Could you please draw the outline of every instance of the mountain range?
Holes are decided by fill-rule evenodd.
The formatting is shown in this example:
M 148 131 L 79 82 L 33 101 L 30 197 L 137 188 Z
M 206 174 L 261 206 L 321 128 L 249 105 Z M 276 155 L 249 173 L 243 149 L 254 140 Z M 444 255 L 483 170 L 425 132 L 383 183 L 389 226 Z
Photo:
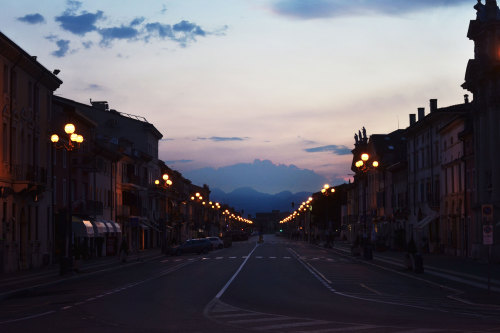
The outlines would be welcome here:
M 285 190 L 295 193 L 305 191 L 309 191 L 313 192 L 322 187 L 328 180 L 324 177 L 316 173 L 312 170 L 305 169 L 301 169 L 293 165 L 275 164 L 268 160 L 261 160 L 257 159 L 250 163 L 240 163 L 228 166 L 217 168 L 210 167 L 182 172 L 184 176 L 196 184 L 207 184 L 212 188 L 218 188 L 227 193 L 242 188 L 251 188 L 263 193 L 278 193 Z
M 255 218 L 256 213 L 266 213 L 274 210 L 278 210 L 282 212 L 289 212 L 294 210 L 291 205 L 292 201 L 295 203 L 295 207 L 307 199 L 312 194 L 309 192 L 303 192 L 293 193 L 289 191 L 285 191 L 275 194 L 261 193 L 250 187 L 241 187 L 229 193 L 226 193 L 218 188 L 211 189 L 210 199 L 213 201 L 224 203 L 234 208 L 241 213 L 243 211 L 242 216 L 246 218 L 250 215 Z

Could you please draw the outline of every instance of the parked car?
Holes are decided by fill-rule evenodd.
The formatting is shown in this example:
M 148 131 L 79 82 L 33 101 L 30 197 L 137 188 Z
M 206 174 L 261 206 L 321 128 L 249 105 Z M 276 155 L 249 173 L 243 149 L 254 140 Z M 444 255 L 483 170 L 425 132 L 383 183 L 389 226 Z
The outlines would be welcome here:
M 222 249 L 224 246 L 224 244 L 222 240 L 218 237 L 206 237 L 212 244 L 212 248 L 215 249 Z
M 232 236 L 228 235 L 224 235 L 222 238 L 224 247 L 227 248 L 232 246 Z
M 230 230 L 226 232 L 226 236 L 230 236 L 232 239 L 232 241 L 245 241 L 249 239 L 248 233 L 242 230 Z
M 211 241 L 205 238 L 200 238 L 198 239 L 191 239 L 187 240 L 183 243 L 177 247 L 173 248 L 173 253 L 176 255 L 180 255 L 184 253 L 196 253 L 200 254 L 202 253 L 206 254 L 207 253 L 212 249 L 212 245 Z

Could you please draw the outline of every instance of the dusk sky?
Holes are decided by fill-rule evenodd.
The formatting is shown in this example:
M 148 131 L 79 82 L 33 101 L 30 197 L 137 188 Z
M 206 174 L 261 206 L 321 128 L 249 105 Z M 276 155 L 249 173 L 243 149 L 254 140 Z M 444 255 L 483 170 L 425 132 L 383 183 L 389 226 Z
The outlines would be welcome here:
M 465 92 L 461 87 L 468 58 L 473 58 L 473 43 L 466 38 L 469 20 L 474 18 L 476 0 L 212 0 L 139 1 L 133 0 L 43 1 L 36 0 L 5 0 L 0 13 L 0 30 L 50 70 L 61 69 L 59 76 L 64 82 L 55 94 L 87 104 L 91 100 L 107 100 L 112 109 L 143 116 L 165 136 L 160 146 L 160 158 L 173 168 L 182 172 L 208 167 L 216 168 L 268 159 L 275 164 L 312 170 L 334 184 L 350 178 L 350 164 L 355 132 L 365 126 L 368 134 L 388 133 L 408 126 L 408 113 L 416 113 L 418 107 L 428 107 L 429 98 L 437 98 L 439 107 L 462 103 Z

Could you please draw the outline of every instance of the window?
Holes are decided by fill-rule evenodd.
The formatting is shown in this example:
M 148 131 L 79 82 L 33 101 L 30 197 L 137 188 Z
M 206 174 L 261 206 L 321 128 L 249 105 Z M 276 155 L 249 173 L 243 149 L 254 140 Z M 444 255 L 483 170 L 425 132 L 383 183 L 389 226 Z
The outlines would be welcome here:
M 67 182 L 65 178 L 64 177 L 62 184 L 62 196 L 63 196 L 61 201 L 66 205 L 68 203 L 67 198 Z
M 8 72 L 9 70 L 7 65 L 4 65 L 3 68 L 3 92 L 6 93 L 8 92 L 9 77 Z
M 11 89 L 12 97 L 15 99 L 17 96 L 17 73 L 14 71 L 12 71 L 12 82 L 11 80 L 12 85 Z
M 12 225 L 12 240 L 15 241 L 16 241 L 16 226 L 17 228 L 16 221 L 16 204 L 14 203 L 12 203 L 12 219 L 11 217 Z
M 462 191 L 462 166 L 460 163 L 458 166 L 458 190 L 459 192 Z
M 11 163 L 15 163 L 16 161 L 17 145 L 17 132 L 16 128 L 12 128 L 12 140 L 11 144 L 12 154 L 11 152 L 12 160 L 9 162 Z
M 2 218 L 2 227 L 3 239 L 6 239 L 7 227 L 7 202 L 4 201 L 3 203 Z
M 3 127 L 2 138 L 3 142 L 2 149 L 3 149 L 2 154 L 2 158 L 4 162 L 7 162 L 8 160 L 8 146 L 9 148 L 8 141 L 8 133 L 7 124 L 5 123 L 3 123 Z
M 53 195 L 54 201 L 58 202 L 57 193 L 57 177 L 55 176 L 53 176 Z
M 28 106 L 31 107 L 33 106 L 33 84 L 30 80 L 28 83 Z
M 450 169 L 451 173 L 451 193 L 455 193 L 455 182 L 454 184 L 455 178 L 455 168 L 453 165 Z
M 36 118 L 38 118 L 40 106 L 40 98 L 39 87 L 35 85 L 34 90 L 33 102 L 34 104 L 34 113 Z

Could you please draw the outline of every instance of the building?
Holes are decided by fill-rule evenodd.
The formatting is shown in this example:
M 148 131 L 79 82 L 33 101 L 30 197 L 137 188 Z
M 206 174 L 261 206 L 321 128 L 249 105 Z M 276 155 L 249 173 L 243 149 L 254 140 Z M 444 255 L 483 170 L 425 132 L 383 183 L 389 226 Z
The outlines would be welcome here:
M 50 173 L 50 143 L 47 137 L 51 115 L 53 92 L 63 83 L 55 74 L 44 67 L 37 61 L 35 56 L 31 56 L 0 32 L 0 95 L 0 109 L 2 113 L 1 138 L 1 154 L 2 164 L 0 168 L 0 212 L 1 216 L 0 231 L 0 272 L 20 270 L 45 265 L 50 262 L 54 246 L 51 204 L 51 185 L 47 178 Z
M 157 218 L 160 214 L 160 206 L 153 206 L 153 201 L 150 197 L 150 190 L 155 188 L 154 180 L 162 178 L 158 156 L 158 142 L 163 135 L 143 117 L 119 112 L 109 108 L 107 102 L 91 102 L 91 106 L 60 97 L 54 97 L 55 101 L 69 108 L 73 107 L 80 113 L 97 124 L 95 136 L 102 149 L 113 144 L 120 153 L 119 156 L 104 159 L 102 156 L 94 162 L 102 161 L 102 167 L 112 172 L 110 179 L 102 178 L 103 183 L 96 182 L 95 186 L 90 185 L 91 191 L 97 194 L 98 202 L 104 202 L 111 201 L 110 206 L 114 208 L 114 212 L 110 212 L 110 219 L 118 223 L 131 248 L 137 250 L 159 246 L 161 238 L 160 233 L 160 227 L 157 222 Z M 96 172 L 96 179 L 100 173 Z
M 473 93 L 472 112 L 475 175 L 474 180 L 477 189 L 471 201 L 471 213 L 477 225 L 471 228 L 477 234 L 486 225 L 491 225 L 493 229 L 493 244 L 485 244 L 477 238 L 473 248 L 474 256 L 487 257 L 490 253 L 495 260 L 500 260 L 500 174 L 498 170 L 500 159 L 498 152 L 498 144 L 500 140 L 500 87 L 498 83 L 500 78 L 500 46 L 497 39 L 500 34 L 500 10 L 496 0 L 486 0 L 485 4 L 478 2 L 474 7 L 476 11 L 476 19 L 470 21 L 467 37 L 474 42 L 474 59 L 469 60 L 465 75 L 465 81 L 461 87 Z

